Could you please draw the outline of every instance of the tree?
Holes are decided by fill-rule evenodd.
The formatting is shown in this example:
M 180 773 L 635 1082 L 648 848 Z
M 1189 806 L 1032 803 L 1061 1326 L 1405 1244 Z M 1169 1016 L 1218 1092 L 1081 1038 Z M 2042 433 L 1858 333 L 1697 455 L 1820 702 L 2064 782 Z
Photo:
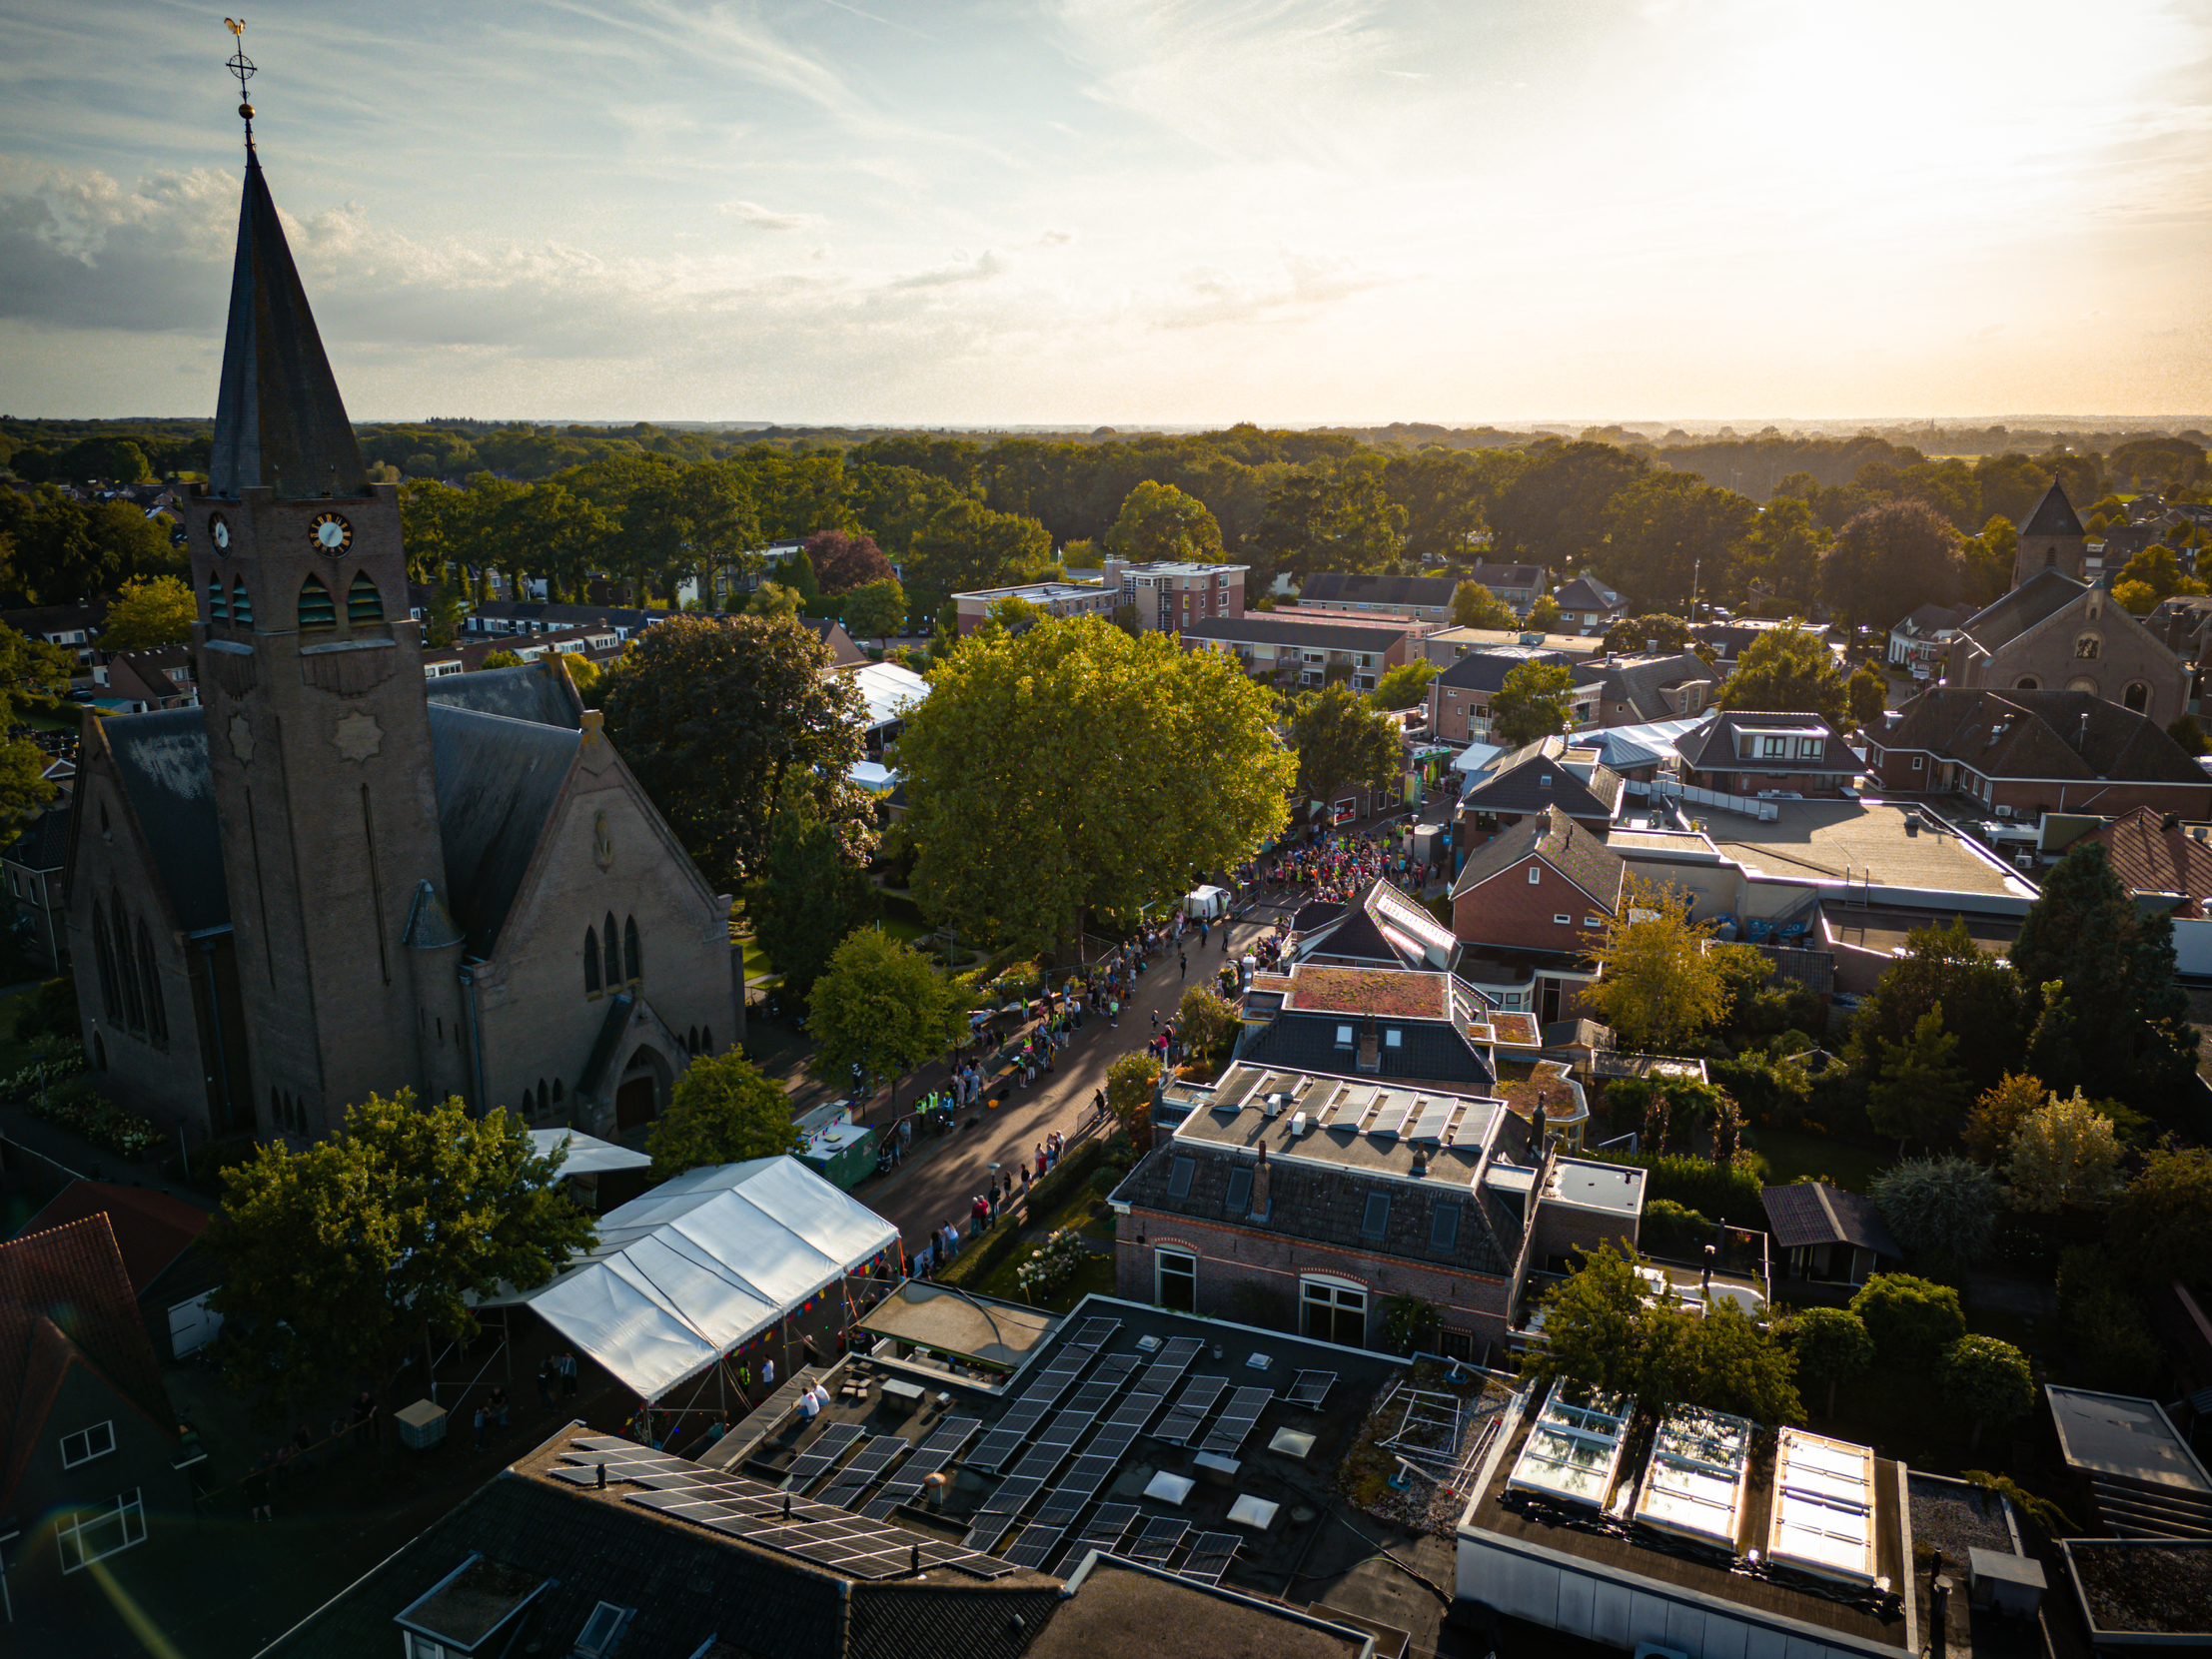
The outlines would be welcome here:
M 1031 572 L 1052 567 L 1051 538 L 1043 525 L 1030 517 L 991 510 L 972 498 L 961 496 L 946 502 L 914 536 L 907 557 L 902 562 L 903 580 L 913 604 L 926 616 L 945 610 L 950 593 L 982 589 L 1033 578 Z
M 747 614 L 769 619 L 781 618 L 796 621 L 802 612 L 802 596 L 796 589 L 774 580 L 763 580 L 757 585 L 745 607 Z
M 1483 584 L 1470 580 L 1460 582 L 1454 590 L 1452 621 L 1454 626 L 1511 630 L 1519 623 L 1510 606 L 1498 598 Z
M 806 549 L 804 545 L 776 566 L 780 580 L 797 595 L 802 614 L 810 615 L 820 614 L 822 606 L 822 589 Z
M 1768 499 L 1749 528 L 1733 549 L 1726 577 L 1728 591 L 1757 597 L 1765 614 L 1787 614 L 1791 608 L 1801 612 L 1817 598 L 1820 560 L 1829 539 L 1804 500 L 1778 493 Z
M 1524 556 L 1543 563 L 1555 571 L 1580 568 L 1601 556 L 1609 526 L 1609 509 L 1615 496 L 1649 470 L 1649 461 L 1602 441 L 1573 441 L 1545 451 L 1501 491 L 1489 514 L 1495 534 L 1494 556 Z
M 1874 1344 L 1862 1320 L 1853 1311 L 1838 1307 L 1811 1307 L 1796 1315 L 1790 1335 L 1800 1372 L 1826 1385 L 1826 1415 L 1834 1415 L 1837 1383 L 1862 1373 L 1875 1357 Z
M 1959 1039 L 1945 1030 L 1941 1007 L 1937 1005 L 1919 1018 L 1907 1043 L 1882 1041 L 1880 1045 L 1881 1077 L 1868 1089 L 1868 1116 L 1876 1131 L 1903 1144 L 1910 1140 L 1931 1140 L 1963 1105 L 1971 1084 L 1954 1059 Z
M 2139 1274 L 2150 1279 L 2176 1278 L 2199 1289 L 2212 1285 L 2212 1150 L 2166 1146 L 2149 1151 L 2141 1170 L 2114 1208 L 2107 1236 L 2109 1248 Z
M 2039 1079 L 2029 1074 L 2007 1073 L 1997 1084 L 1985 1091 L 1969 1114 L 1961 1137 L 1971 1155 L 1986 1165 L 1993 1165 L 2006 1156 L 2020 1122 L 2043 1105 L 2048 1095 Z
M 1549 594 L 1538 596 L 1532 605 L 1525 620 L 1526 626 L 1533 630 L 1548 632 L 1556 631 L 1563 623 L 1563 612 L 1555 597 Z
M 1887 686 L 1884 677 L 1869 666 L 1862 665 L 1852 673 L 1846 684 L 1849 716 L 1853 724 L 1863 730 L 1869 728 L 1878 729 L 1887 705 Z
M 489 652 L 479 665 L 479 671 L 484 671 L 522 666 L 525 660 L 520 654 L 512 650 L 501 648 Z
M 2133 556 L 2117 577 L 2119 581 L 2141 583 L 2149 588 L 2155 602 L 2176 596 L 2202 596 L 2207 590 L 2205 583 L 2182 573 L 2173 549 L 2161 543 L 2152 543 Z
M 1671 1344 L 1681 1315 L 1646 1306 L 1647 1284 L 1635 1271 L 1636 1258 L 1605 1244 L 1584 1254 L 1580 1268 L 1544 1291 L 1544 1342 L 1531 1344 L 1520 1361 L 1522 1377 L 1545 1382 L 1568 1381 L 1589 1389 L 1637 1396 L 1659 1409 L 1672 1402 L 1654 1397 L 1666 1394 Z
M 1820 564 L 1821 595 L 1840 618 L 1853 627 L 1886 626 L 1925 603 L 1954 603 L 1965 578 L 1958 531 L 1927 503 L 1916 499 L 1889 499 L 1864 509 L 1843 525 Z
M 1902 1369 L 1930 1366 L 1966 1330 L 1956 1288 L 1904 1273 L 1876 1273 L 1853 1295 L 1848 1308 L 1861 1319 L 1883 1364 Z
M 910 713 L 898 749 L 908 802 L 904 825 L 918 851 L 912 886 L 925 911 L 957 921 L 963 934 L 1035 949 L 1073 941 L 1087 909 L 1129 916 L 1162 894 L 1185 892 L 1192 877 L 1231 866 L 1283 828 L 1297 763 L 1273 732 L 1273 698 L 1224 653 L 1184 651 L 1168 633 L 1131 635 L 1095 618 L 1044 620 L 1016 635 L 986 629 L 971 635 L 933 677 L 930 697 Z
M 1599 563 L 1609 579 L 1646 606 L 1679 600 L 1686 608 L 1700 572 L 1717 587 L 1728 551 L 1750 530 L 1758 515 L 1758 505 L 1736 491 L 1708 484 L 1694 473 L 1655 470 L 1642 476 L 1615 495 L 1607 511 L 1608 543 Z
M 1341 788 L 1380 788 L 1401 764 L 1401 744 L 1398 724 L 1371 708 L 1366 698 L 1341 683 L 1297 697 L 1289 721 L 1290 740 L 1297 754 L 1299 794 L 1308 801 L 1331 803 Z
M 2166 729 L 2169 736 L 2190 756 L 2201 756 L 2212 751 L 2212 745 L 2194 713 L 2183 712 Z
M 1492 736 L 1503 746 L 1513 749 L 1568 729 L 1573 679 L 1572 671 L 1564 665 L 1529 660 L 1516 665 L 1504 677 L 1500 690 L 1490 698 Z
M 2092 1106 L 2077 1088 L 2069 1098 L 2056 1097 L 2023 1118 L 2012 1139 L 2004 1174 L 2017 1208 L 2033 1213 L 2054 1214 L 2064 1208 L 2102 1206 L 2117 1197 L 2123 1185 L 2120 1173 L 2122 1153 L 2111 1119 Z
M 1135 562 L 1162 560 L 1219 560 L 1223 547 L 1220 524 L 1204 503 L 1176 486 L 1148 479 L 1137 482 L 1124 499 L 1115 522 L 1106 535 L 1106 545 L 1119 558 Z
M 1674 1328 L 1667 1358 L 1669 1398 L 1750 1419 L 1771 1428 L 1804 1418 L 1803 1406 L 1794 1384 L 1795 1356 L 1776 1334 L 1755 1324 L 1731 1299 L 1711 1302 L 1701 1318 L 1685 1318 Z
M 1377 570 L 1397 559 L 1407 513 L 1387 497 L 1376 473 L 1350 464 L 1333 470 L 1319 465 L 1290 474 L 1268 498 L 1262 517 L 1245 550 L 1255 565 L 1254 574 L 1271 582 L 1276 571 L 1287 571 L 1300 580 L 1315 570 L 1355 572 Z
M 1909 930 L 1904 948 L 1883 971 L 1874 992 L 1864 998 L 1853 1019 L 1848 1051 L 1854 1065 L 1863 1073 L 1879 1076 L 1888 1045 L 1909 1044 L 1920 1020 L 1933 1008 L 1944 1010 L 1946 1029 L 1959 1039 L 1956 1057 L 1970 1084 L 1981 1089 L 1993 1085 L 2018 1058 L 2023 1038 L 2020 988 L 2007 963 L 1982 952 L 1960 916 L 1946 926 L 1925 926 Z
M 819 1045 L 812 1065 L 823 1078 L 842 1080 L 856 1062 L 863 1076 L 896 1079 L 952 1049 L 968 1035 L 969 995 L 910 946 L 880 929 L 862 928 L 839 942 L 810 995 L 808 1024 Z
M 798 803 L 831 828 L 848 856 L 857 858 L 874 843 L 874 810 L 869 798 L 847 781 L 848 768 L 863 757 L 865 711 L 857 686 L 829 669 L 829 650 L 811 631 L 791 619 L 743 617 L 722 621 L 678 615 L 644 630 L 609 669 L 603 702 L 607 735 L 696 862 L 716 882 L 745 880 L 762 860 L 777 811 Z
M 1141 1151 L 1150 1148 L 1152 1141 L 1151 1109 L 1160 1074 L 1160 1064 L 1150 1051 L 1137 1051 L 1121 1056 L 1107 1067 L 1106 1089 L 1108 1110 L 1116 1119 L 1135 1147 Z
M 1373 707 L 1382 710 L 1396 710 L 1415 706 L 1425 699 L 1429 682 L 1436 677 L 1438 671 L 1434 664 L 1424 657 L 1393 667 L 1382 676 L 1370 697 Z
M 1994 1238 L 2002 1197 L 1992 1172 L 1967 1160 L 1946 1156 L 1900 1162 L 1876 1176 L 1869 1193 L 1898 1243 L 1909 1253 L 1951 1267 L 1966 1267 L 1983 1257 Z
M 99 642 L 102 650 L 113 651 L 187 643 L 198 614 L 194 593 L 187 582 L 174 576 L 158 576 L 126 583 L 110 605 L 107 623 Z
M 1666 1050 L 1717 1024 L 1729 1006 L 1724 960 L 1709 948 L 1712 924 L 1690 922 L 1685 895 L 1671 884 L 1659 885 L 1630 874 L 1619 911 L 1607 926 L 1603 942 L 1591 952 L 1603 969 L 1599 980 L 1584 987 L 1583 1000 L 1632 1050 Z
M 885 578 L 853 589 L 831 603 L 850 634 L 860 639 L 887 637 L 903 631 L 908 604 L 902 586 L 894 579 Z
M 835 530 L 821 530 L 808 537 L 800 549 L 809 559 L 821 592 L 828 595 L 838 595 L 894 576 L 892 565 L 873 537 L 864 532 L 849 534 Z
M 593 1227 L 554 1180 L 559 1158 L 537 1156 L 520 1120 L 502 1113 L 476 1119 L 457 1097 L 425 1109 L 405 1090 L 389 1101 L 374 1095 L 348 1111 L 341 1133 L 296 1153 L 280 1142 L 262 1143 L 251 1160 L 225 1171 L 223 1207 L 205 1239 L 224 1275 L 209 1304 L 225 1315 L 231 1387 L 286 1412 L 326 1405 L 367 1378 L 378 1411 L 391 1411 L 403 1362 L 435 1331 L 467 1341 L 479 1328 L 471 1298 L 503 1284 L 526 1289 L 545 1281 L 593 1241 Z M 396 1460 L 398 1433 L 388 1430 L 377 1438 L 388 1471 Z
M 1228 1049 L 1240 1029 L 1238 1012 L 1210 986 L 1192 986 L 1183 994 L 1174 1017 L 1177 1035 L 1187 1051 L 1195 1056 L 1208 1057 Z
M 668 1109 L 652 1122 L 645 1145 L 653 1161 L 652 1177 L 663 1182 L 693 1169 L 779 1156 L 798 1151 L 805 1143 L 793 1125 L 791 1100 L 781 1085 L 732 1049 L 721 1054 L 694 1056 L 673 1086 Z
M 847 856 L 835 833 L 799 802 L 776 815 L 758 877 L 744 885 L 742 899 L 760 949 L 776 969 L 785 989 L 801 998 L 809 993 L 838 944 L 855 928 L 873 920 L 879 908 L 879 895 L 857 863 Z
M 1953 1342 L 1943 1356 L 1939 1372 L 1944 1397 L 1974 1423 L 1970 1445 L 1977 1448 L 1984 1425 L 1994 1422 L 2000 1426 L 2025 1416 L 2033 1407 L 2035 1394 L 2032 1370 L 2026 1355 L 2011 1344 L 1990 1336 L 1962 1335 Z
M 1677 617 L 1662 613 L 1653 613 L 1621 619 L 1612 624 L 1601 641 L 1602 649 L 1609 654 L 1641 653 L 1648 651 L 1680 651 L 1694 649 L 1698 643 L 1690 631 L 1688 623 Z
M 1961 543 L 1963 598 L 1977 604 L 1985 604 L 2000 596 L 2010 585 L 2017 547 L 2017 531 L 2011 518 L 1993 515 L 1976 536 L 1967 539 Z
M 1815 630 L 1794 626 L 1763 631 L 1743 650 L 1736 669 L 1721 688 L 1719 706 L 1737 710 L 1813 713 L 1834 724 L 1843 721 L 1850 696 L 1834 654 Z
M 2086 838 L 2075 843 L 2045 880 L 2042 892 L 2026 913 L 2009 957 L 2026 1005 L 2036 1018 L 2029 1065 L 2055 1091 L 2089 1085 L 2143 1112 L 2171 1112 L 2196 1067 L 2197 1037 L 2189 1022 L 2188 998 L 2178 984 L 2171 918 L 2163 912 L 2143 912 L 2111 868 L 2102 843 Z M 2062 984 L 2062 997 L 2047 989 Z

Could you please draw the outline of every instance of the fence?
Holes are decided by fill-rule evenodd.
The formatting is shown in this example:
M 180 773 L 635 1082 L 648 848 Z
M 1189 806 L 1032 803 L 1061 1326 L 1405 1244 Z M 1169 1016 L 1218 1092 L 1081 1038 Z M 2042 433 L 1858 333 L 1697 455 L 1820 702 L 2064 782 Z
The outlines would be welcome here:
M 1650 792 L 1654 798 L 1677 799 L 1687 803 L 1706 806 L 1767 822 L 1778 821 L 1779 809 L 1775 802 L 1717 792 L 1681 784 L 1669 778 L 1659 777 L 1653 780 Z

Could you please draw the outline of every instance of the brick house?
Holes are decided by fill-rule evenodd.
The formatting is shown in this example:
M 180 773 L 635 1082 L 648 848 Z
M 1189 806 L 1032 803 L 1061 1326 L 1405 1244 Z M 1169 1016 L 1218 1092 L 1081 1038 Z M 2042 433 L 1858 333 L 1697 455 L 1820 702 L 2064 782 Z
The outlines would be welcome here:
M 1961 623 L 1972 614 L 1972 606 L 1924 603 L 1892 625 L 1888 635 L 1887 662 L 1908 668 L 1915 678 L 1926 679 L 1938 672 Z
M 2139 901 L 2149 900 L 2175 918 L 2200 920 L 2212 917 L 2212 848 L 2204 825 L 2188 826 L 2175 816 L 2140 807 L 2091 831 L 2081 839 L 2101 842 L 2113 872 Z
M 1458 845 L 1471 850 L 1529 817 L 1555 807 L 1589 831 L 1601 832 L 1612 823 L 1625 793 L 1623 779 L 1599 762 L 1596 751 L 1554 734 L 1500 756 L 1483 769 L 1470 774 L 1460 796 Z
M 1569 818 L 1556 804 L 1526 818 L 1473 851 L 1452 890 L 1453 932 L 1460 944 L 1568 952 L 1588 949 L 1619 914 L 1627 872 L 1627 864 L 1608 849 L 1598 834 Z
M 130 713 L 199 705 L 200 697 L 194 674 L 191 648 L 183 644 L 118 651 L 103 655 L 93 668 L 94 683 L 104 694 L 96 699 L 101 706 L 120 704 Z
M 1331 679 L 1346 680 L 1356 690 L 1371 690 L 1384 673 L 1413 659 L 1426 624 L 1398 619 L 1310 618 L 1286 611 L 1243 614 L 1192 623 L 1180 629 L 1185 649 L 1218 651 L 1236 657 L 1252 676 L 1290 685 L 1317 686 Z
M 1634 1245 L 1641 1216 L 1644 1171 L 1563 1158 L 1556 1147 L 1532 1149 L 1527 1125 L 1496 1099 L 1238 1063 L 1115 1190 L 1117 1294 L 1360 1347 L 1379 1341 L 1384 1301 L 1412 1295 L 1436 1308 L 1444 1353 L 1477 1359 L 1506 1341 L 1531 1264 L 1610 1238 Z
M 1746 797 L 1765 791 L 1791 792 L 1811 796 L 1836 796 L 1862 769 L 1860 761 L 1826 719 L 1811 713 L 1722 710 L 1711 723 L 1679 741 L 1685 785 Z
M 2164 727 L 2185 711 L 2192 675 L 2174 649 L 2098 587 L 2086 584 L 2059 565 L 2037 569 L 2025 582 L 1962 622 L 1948 652 L 1944 677 L 1952 689 L 2085 691 L 2143 714 Z
M 1571 676 L 1569 719 L 1576 726 L 1597 723 L 1603 682 L 1602 673 L 1592 664 L 1578 661 L 1555 651 L 1529 646 L 1503 645 L 1473 650 L 1455 659 L 1428 684 L 1427 699 L 1430 733 L 1435 741 L 1447 743 L 1489 742 L 1491 730 L 1490 698 L 1502 688 L 1509 673 L 1527 664 L 1569 667 Z
M 1868 769 L 1891 791 L 1964 794 L 2002 816 L 2035 818 L 2047 810 L 2119 816 L 2140 808 L 2190 819 L 2212 815 L 2212 779 L 2155 721 L 2086 692 L 1972 690 L 1935 686 L 1906 702 L 1893 726 L 1868 742 Z
M 1245 583 L 1250 567 L 1242 564 L 1166 560 L 1130 562 L 1110 557 L 1103 564 L 1103 585 L 1113 596 L 1112 605 L 1133 607 L 1139 631 L 1179 632 L 1195 622 L 1243 616 Z
M 1698 714 L 1709 705 L 1721 677 L 1703 658 L 1686 651 L 1605 655 L 1578 673 L 1600 673 L 1596 724 L 1607 727 L 1644 723 Z
M 1628 603 L 1623 595 L 1586 573 L 1562 584 L 1552 596 L 1561 609 L 1563 627 L 1587 633 L 1603 633 L 1628 613 Z
M 1497 1072 L 1489 1041 L 1470 1034 L 1472 1026 L 1489 1022 L 1483 1001 L 1441 971 L 1336 966 L 1303 961 L 1290 964 L 1287 973 L 1256 975 L 1245 1001 L 1235 1058 L 1250 1064 L 1292 1070 L 1373 1076 L 1390 1082 L 1486 1096 L 1495 1085 Z

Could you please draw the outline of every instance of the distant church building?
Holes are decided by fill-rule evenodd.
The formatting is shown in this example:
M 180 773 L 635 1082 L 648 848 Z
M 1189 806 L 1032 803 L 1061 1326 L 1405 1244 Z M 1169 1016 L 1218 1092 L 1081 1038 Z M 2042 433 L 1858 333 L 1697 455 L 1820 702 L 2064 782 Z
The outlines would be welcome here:
M 2081 690 L 2143 714 L 2164 727 L 2186 710 L 2191 671 L 2173 651 L 2113 598 L 2109 590 L 2086 580 L 2086 533 L 2061 484 L 2055 479 L 2019 527 L 2012 589 L 1959 624 L 1946 656 L 1945 679 L 1950 687 L 2007 690 Z
M 411 620 L 396 484 L 370 482 L 250 138 L 209 484 L 183 505 L 199 611 L 195 629 L 203 707 L 87 721 L 73 820 L 68 925 L 90 1065 L 207 1134 L 322 1138 L 366 1095 L 404 1089 L 611 1135 L 652 1118 L 690 1055 L 723 1051 L 741 1039 L 742 971 L 727 934 L 728 900 L 711 891 L 574 692 L 559 659 L 425 682 L 419 625 Z

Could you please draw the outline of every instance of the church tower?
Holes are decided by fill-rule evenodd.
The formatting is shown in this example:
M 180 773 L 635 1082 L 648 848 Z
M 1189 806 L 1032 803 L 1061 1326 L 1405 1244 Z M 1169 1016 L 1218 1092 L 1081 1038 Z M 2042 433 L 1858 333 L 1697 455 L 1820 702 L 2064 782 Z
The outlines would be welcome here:
M 2044 569 L 2054 567 L 2077 580 L 2085 580 L 2086 533 L 2060 482 L 2054 478 L 2033 510 L 2020 524 L 2011 586 L 2018 587 Z
M 446 889 L 419 629 L 411 617 L 396 484 L 370 482 L 254 147 L 249 105 L 248 152 L 209 481 L 186 505 L 189 552 L 199 607 L 195 631 L 241 998 L 248 1015 L 255 1115 L 263 1130 L 317 1139 L 336 1130 L 349 1103 L 406 1087 L 443 1093 L 460 1064 L 429 1033 L 455 1025 L 454 962 L 423 931 L 451 928 L 437 899 Z

